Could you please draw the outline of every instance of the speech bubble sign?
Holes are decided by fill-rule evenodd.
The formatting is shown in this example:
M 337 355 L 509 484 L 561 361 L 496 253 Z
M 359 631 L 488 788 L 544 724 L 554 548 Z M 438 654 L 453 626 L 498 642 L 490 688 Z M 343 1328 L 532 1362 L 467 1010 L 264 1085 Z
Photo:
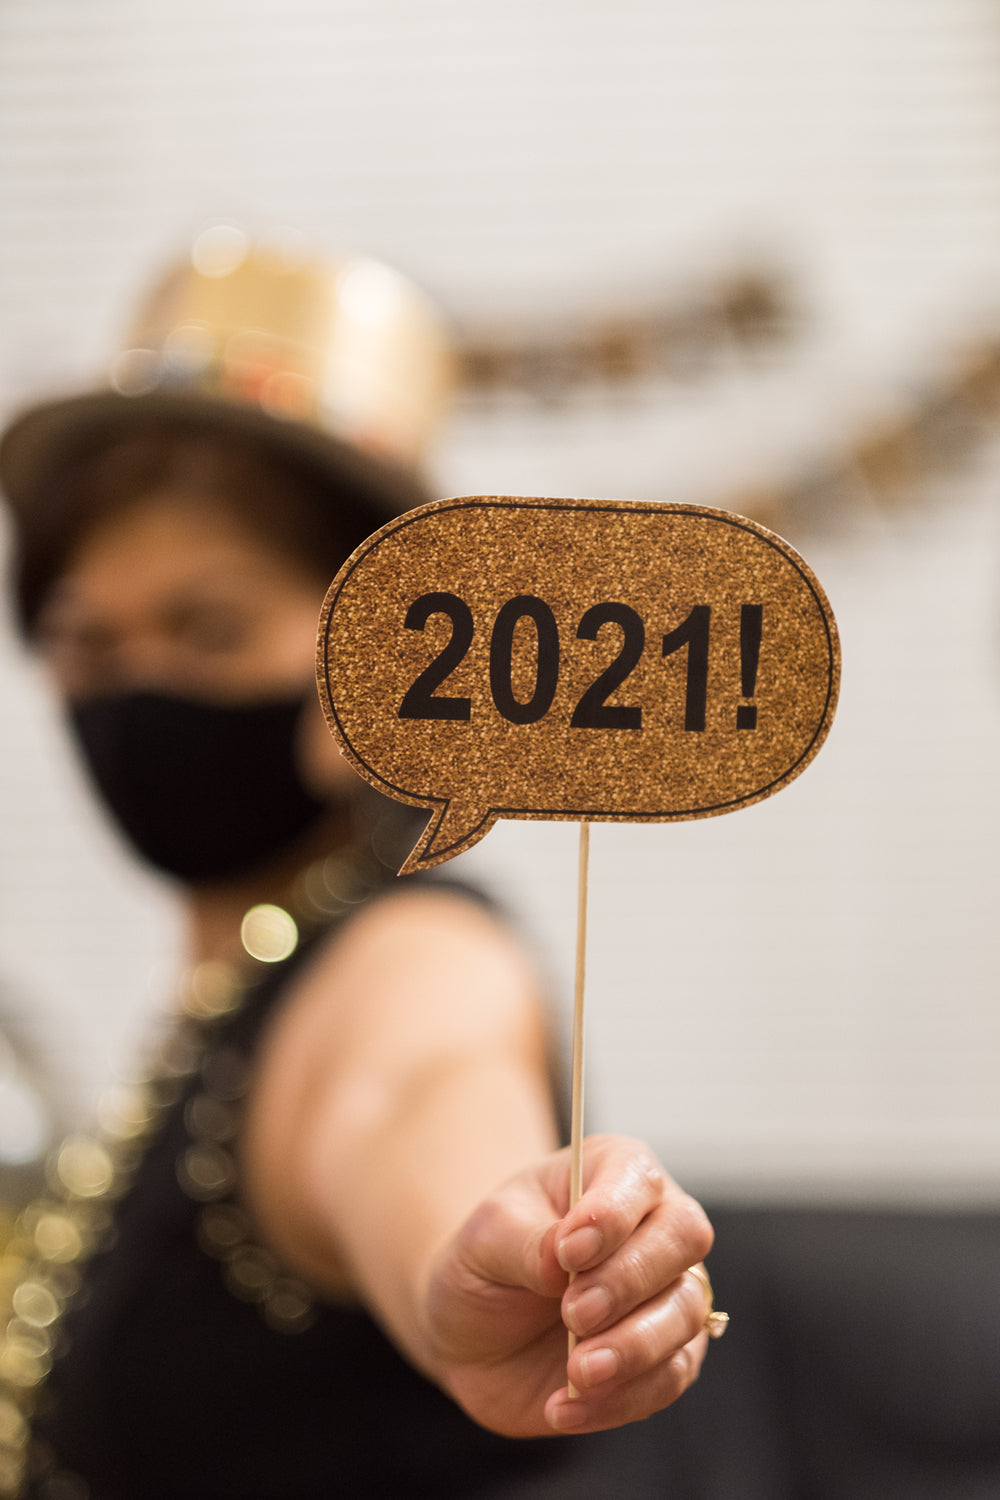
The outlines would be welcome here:
M 718 815 L 760 801 L 791 782 L 810 763 L 829 731 L 839 688 L 840 646 L 832 610 L 813 573 L 788 543 L 750 519 L 702 506 L 637 502 L 477 496 L 436 501 L 388 523 L 354 551 L 330 587 L 320 619 L 317 666 L 320 694 L 331 731 L 360 776 L 385 794 L 433 813 L 400 873 L 436 865 L 479 842 L 498 818 L 666 822 Z

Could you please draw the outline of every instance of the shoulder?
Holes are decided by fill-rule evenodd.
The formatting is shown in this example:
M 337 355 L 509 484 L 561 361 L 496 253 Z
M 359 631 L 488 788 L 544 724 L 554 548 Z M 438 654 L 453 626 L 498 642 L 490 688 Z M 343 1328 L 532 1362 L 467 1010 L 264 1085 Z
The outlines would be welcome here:
M 361 908 L 318 952 L 309 972 L 319 969 L 350 971 L 362 964 L 369 975 L 389 968 L 404 958 L 410 964 L 429 964 L 435 967 L 485 959 L 524 967 L 527 962 L 525 946 L 509 922 L 476 892 L 460 885 L 423 881 L 392 886 Z
M 517 1057 L 537 1066 L 547 1053 L 546 1022 L 536 970 L 518 936 L 489 907 L 459 889 L 417 882 L 400 886 L 370 901 L 321 944 L 293 977 L 260 1042 L 251 1110 L 257 1121 L 282 1134 L 317 1109 L 352 1112 L 360 1102 L 408 1093 L 418 1080 L 459 1059 L 485 1055 Z
M 492 907 L 463 887 L 429 882 L 400 883 L 369 902 L 318 947 L 292 983 L 273 1032 L 275 1040 L 281 1030 L 306 1035 L 315 1029 L 343 1057 L 369 1038 L 383 1044 L 414 1031 L 428 1038 L 439 1024 L 463 1030 L 513 1023 L 536 1010 L 539 987 L 533 962 L 517 933 Z

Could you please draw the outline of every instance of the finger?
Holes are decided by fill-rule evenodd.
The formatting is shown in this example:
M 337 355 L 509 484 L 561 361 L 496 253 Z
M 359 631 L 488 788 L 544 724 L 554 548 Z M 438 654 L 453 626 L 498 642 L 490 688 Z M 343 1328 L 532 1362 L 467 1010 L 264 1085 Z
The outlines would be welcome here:
M 586 1337 L 626 1316 L 677 1282 L 687 1267 L 700 1261 L 712 1236 L 700 1206 L 682 1195 L 654 1209 L 623 1245 L 590 1270 L 577 1275 L 563 1298 L 563 1319 L 578 1337 Z M 702 1306 L 705 1294 L 694 1278 L 687 1278 Z
M 642 1420 L 672 1404 L 697 1379 L 707 1346 L 707 1337 L 702 1333 L 649 1372 L 631 1381 L 583 1391 L 577 1396 L 570 1396 L 567 1386 L 552 1395 L 545 1405 L 545 1417 L 550 1426 L 557 1432 L 595 1432 Z
M 704 1331 L 707 1306 L 703 1288 L 692 1275 L 683 1275 L 666 1291 L 646 1302 L 627 1317 L 577 1345 L 569 1361 L 568 1378 L 581 1391 L 613 1383 L 624 1384 L 645 1375 L 667 1361 L 678 1350 L 698 1339 Z
M 620 1137 L 589 1137 L 583 1146 L 587 1185 L 578 1203 L 564 1217 L 555 1240 L 559 1263 L 567 1271 L 578 1272 L 597 1265 L 625 1243 L 647 1216 L 662 1203 L 675 1203 L 677 1251 L 673 1274 L 707 1254 L 711 1244 L 711 1229 L 700 1207 L 682 1193 L 643 1143 Z
M 642 1143 L 619 1137 L 588 1137 L 583 1146 L 586 1187 L 580 1200 L 564 1217 L 556 1243 L 559 1260 L 565 1270 L 575 1272 L 597 1263 L 626 1240 L 640 1222 L 664 1196 L 667 1189 L 666 1175 L 658 1162 Z

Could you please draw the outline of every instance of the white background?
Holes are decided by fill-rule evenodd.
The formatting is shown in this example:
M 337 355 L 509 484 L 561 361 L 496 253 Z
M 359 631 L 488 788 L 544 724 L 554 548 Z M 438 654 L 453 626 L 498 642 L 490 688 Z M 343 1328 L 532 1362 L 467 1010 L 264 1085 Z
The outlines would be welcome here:
M 846 451 L 857 435 L 945 378 L 966 345 L 1000 330 L 1000 19 L 991 0 L 707 0 L 504 0 L 363 0 L 7 0 L 0 16 L 0 401 L 6 413 L 32 396 L 97 376 L 134 292 L 163 259 L 219 215 L 266 234 L 295 230 L 320 247 L 363 246 L 410 271 L 462 326 L 485 329 L 643 309 L 749 263 L 776 267 L 795 293 L 801 318 L 765 357 L 724 351 L 702 375 L 613 391 L 591 388 L 556 406 L 521 398 L 462 403 L 435 456 L 438 491 L 583 494 L 725 503 Z M 825 584 L 842 628 L 845 673 L 839 718 L 817 762 L 780 797 L 732 816 L 672 827 L 594 828 L 589 986 L 591 1123 L 647 1134 L 689 1186 L 750 1197 L 1000 1198 L 997 852 L 1000 845 L 999 437 L 988 428 L 958 461 L 886 498 L 858 483 L 827 511 L 791 517 L 786 530 Z M 10 641 L 0 655 L 0 1007 L 13 1026 L 36 1043 L 77 1118 L 132 1047 L 175 962 L 176 924 L 169 895 L 131 866 L 85 804 L 36 676 Z M 501 824 L 465 863 L 492 875 L 535 935 L 565 995 L 574 938 L 576 835 L 571 825 Z

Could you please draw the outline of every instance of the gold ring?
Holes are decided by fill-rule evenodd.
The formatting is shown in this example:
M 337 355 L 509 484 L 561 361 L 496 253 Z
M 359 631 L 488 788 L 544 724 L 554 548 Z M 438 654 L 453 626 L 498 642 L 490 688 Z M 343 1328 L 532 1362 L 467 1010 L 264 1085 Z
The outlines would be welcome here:
M 710 1338 L 717 1339 L 723 1336 L 730 1321 L 728 1313 L 715 1310 L 713 1289 L 708 1274 L 703 1265 L 699 1264 L 688 1268 L 688 1274 L 692 1275 L 699 1281 L 706 1295 L 708 1307 L 702 1327 L 704 1331 Z

